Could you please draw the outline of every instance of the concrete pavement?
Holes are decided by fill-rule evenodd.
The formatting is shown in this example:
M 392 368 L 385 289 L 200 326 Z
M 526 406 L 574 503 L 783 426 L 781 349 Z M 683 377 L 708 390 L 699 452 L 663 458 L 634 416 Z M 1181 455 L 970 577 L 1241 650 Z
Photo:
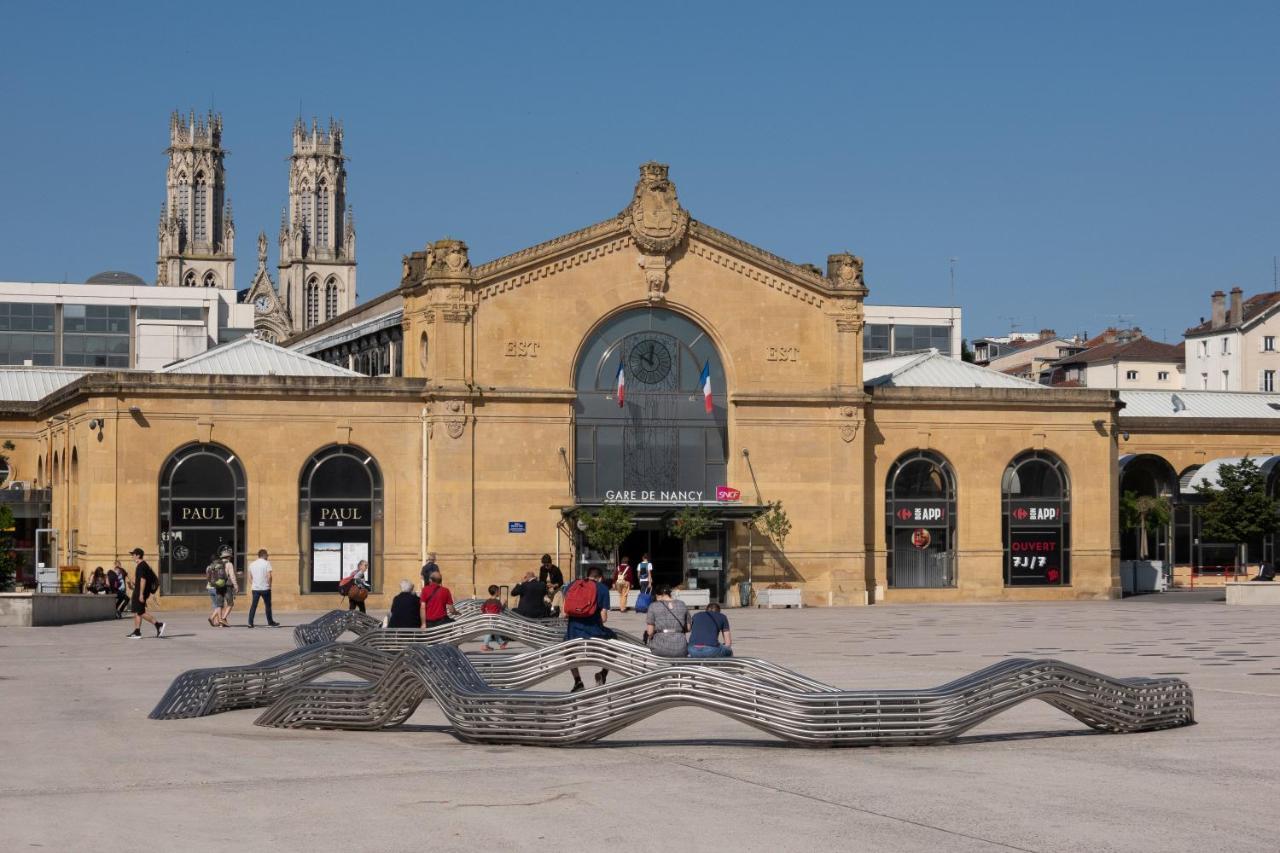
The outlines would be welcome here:
M 425 706 L 400 730 L 373 733 L 282 731 L 254 727 L 257 710 L 160 723 L 145 717 L 175 674 L 192 667 L 253 662 L 292 647 L 288 629 L 211 629 L 198 613 L 171 613 L 168 638 L 125 641 L 125 622 L 0 630 L 0 718 L 5 722 L 0 849 L 113 850 L 165 848 L 195 851 L 243 848 L 377 850 L 603 849 L 818 850 L 1248 851 L 1276 849 L 1275 768 L 1280 760 L 1280 623 L 1273 608 L 1226 607 L 1217 591 L 1100 602 L 730 612 L 738 654 L 765 657 L 841 687 L 933 686 L 1007 656 L 1054 656 L 1116 676 L 1179 674 L 1196 689 L 1198 726 L 1141 735 L 1099 735 L 1042 703 L 1031 703 L 990 721 L 955 743 L 936 747 L 808 750 L 785 746 L 739 724 L 700 710 L 666 711 L 593 747 L 566 749 L 473 746 L 452 739 L 434 706 Z M 618 626 L 638 630 L 641 616 L 614 616 Z M 282 614 L 287 626 L 317 615 Z

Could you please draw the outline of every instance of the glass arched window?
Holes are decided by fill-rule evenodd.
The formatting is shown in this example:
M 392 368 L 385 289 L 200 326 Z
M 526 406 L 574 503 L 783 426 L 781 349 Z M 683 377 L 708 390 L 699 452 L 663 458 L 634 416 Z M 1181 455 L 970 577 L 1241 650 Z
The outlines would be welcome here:
M 193 443 L 180 448 L 169 457 L 162 469 L 159 492 L 160 538 L 159 566 L 163 592 L 195 594 L 205 590 L 205 569 L 223 548 L 231 548 L 237 572 L 244 571 L 245 527 L 247 488 L 243 468 L 235 454 L 221 445 L 209 443 Z
M 194 270 L 188 270 L 184 275 L 182 285 L 186 287 L 194 287 L 196 284 L 196 274 Z
M 217 286 L 216 277 L 212 271 L 208 271 L 203 278 L 203 286 L 207 288 L 212 288 Z
M 1056 455 L 1043 451 L 1030 451 L 1017 456 L 1007 467 L 1002 478 L 1004 581 L 1007 586 L 1064 586 L 1070 584 L 1070 482 L 1066 466 Z
M 317 223 L 316 232 L 316 244 L 322 249 L 327 248 L 329 236 L 329 209 L 328 188 L 325 180 L 321 179 L 318 184 L 316 194 Z
M 316 325 L 320 322 L 320 287 L 317 277 L 312 277 L 307 282 L 304 293 L 305 297 L 305 310 L 306 326 L 309 328 Z
M 303 467 L 299 487 L 299 525 L 303 570 L 302 585 L 304 592 L 336 592 L 340 580 L 352 573 L 360 560 L 368 560 L 375 590 L 381 588 L 380 548 L 382 523 L 383 483 L 378 464 L 366 450 L 350 445 L 331 445 L 314 454 Z
M 919 450 L 903 455 L 890 468 L 886 483 L 886 533 L 889 587 L 898 588 L 937 588 L 954 587 L 956 579 L 955 537 L 956 523 L 956 491 L 954 471 L 946 459 L 933 451 Z
M 335 278 L 331 277 L 325 282 L 325 319 L 329 320 L 338 316 L 338 286 Z

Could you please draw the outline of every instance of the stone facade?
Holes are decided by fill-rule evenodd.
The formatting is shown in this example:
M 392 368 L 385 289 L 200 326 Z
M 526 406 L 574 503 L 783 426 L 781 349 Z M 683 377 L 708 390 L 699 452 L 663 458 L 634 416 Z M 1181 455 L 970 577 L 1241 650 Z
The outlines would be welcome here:
M 200 119 L 192 112 L 185 120 L 175 111 L 170 118 L 170 144 L 167 150 L 166 201 L 162 207 L 158 231 L 157 284 L 162 286 L 213 287 L 234 290 L 234 245 L 235 231 L 230 199 L 226 191 L 225 152 L 221 145 L 222 116 L 213 112 Z
M 580 550 L 570 512 L 599 505 L 581 486 L 588 465 L 605 471 L 607 454 L 623 454 L 622 476 L 668 476 L 661 467 L 635 468 L 627 455 L 659 447 L 679 457 L 675 479 L 706 466 L 698 497 L 644 498 L 646 483 L 628 483 L 614 500 L 660 516 L 692 501 L 715 507 L 715 486 L 735 487 L 748 507 L 781 500 L 794 527 L 781 548 L 726 514 L 721 544 L 727 570 L 720 590 L 750 574 L 757 584 L 785 580 L 814 605 L 1103 598 L 1118 596 L 1117 444 L 1168 444 L 1171 455 L 1207 445 L 1197 431 L 1122 439 L 1117 392 L 1105 390 L 963 387 L 863 387 L 862 345 L 866 285 L 860 257 L 832 252 L 825 271 L 785 260 L 698 221 L 684 209 L 665 166 L 645 163 L 627 208 L 613 218 L 487 263 L 474 265 L 463 240 L 442 239 L 404 257 L 400 300 L 403 378 L 234 377 L 110 374 L 89 375 L 34 405 L 11 405 L 2 424 L 16 470 L 51 487 L 61 559 L 104 566 L 138 544 L 150 554 L 175 545 L 160 511 L 174 455 L 204 449 L 238 471 L 238 552 L 271 551 L 280 606 L 326 609 L 339 601 L 317 576 L 315 502 L 323 497 L 309 478 L 317 460 L 338 455 L 372 473 L 376 495 L 369 505 L 376 608 L 385 605 L 400 578 L 415 579 L 424 554 L 433 551 L 457 596 L 514 582 L 546 552 L 569 570 Z M 1010 479 L 1021 458 L 1049 459 L 1063 474 L 1069 581 L 1022 586 L 1009 582 Z M 939 459 L 954 490 L 946 509 L 947 575 L 941 583 L 906 587 L 892 578 L 896 529 L 889 519 L 890 478 L 906 458 Z M 671 406 L 660 419 L 673 444 L 645 432 L 658 396 Z M 1223 451 L 1266 443 L 1256 432 L 1222 438 Z M 614 401 L 613 375 L 622 365 L 628 401 Z M 907 544 L 927 550 L 932 535 L 922 527 Z M 712 399 L 705 410 L 699 367 L 711 378 Z M 191 586 L 176 602 L 205 606 Z

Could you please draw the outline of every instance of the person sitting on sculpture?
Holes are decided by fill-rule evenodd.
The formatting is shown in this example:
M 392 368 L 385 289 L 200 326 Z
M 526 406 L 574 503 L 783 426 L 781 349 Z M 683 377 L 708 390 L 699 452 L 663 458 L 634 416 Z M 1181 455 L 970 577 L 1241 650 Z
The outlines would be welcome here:
M 520 599 L 513 612 L 531 619 L 546 618 L 552 615 L 551 610 L 547 603 L 548 588 L 546 583 L 538 579 L 534 572 L 528 570 L 520 582 L 511 589 L 511 595 Z
M 392 599 L 386 628 L 395 628 L 417 629 L 421 625 L 418 595 L 414 591 L 413 584 L 408 580 L 400 580 L 400 586 L 401 592 Z

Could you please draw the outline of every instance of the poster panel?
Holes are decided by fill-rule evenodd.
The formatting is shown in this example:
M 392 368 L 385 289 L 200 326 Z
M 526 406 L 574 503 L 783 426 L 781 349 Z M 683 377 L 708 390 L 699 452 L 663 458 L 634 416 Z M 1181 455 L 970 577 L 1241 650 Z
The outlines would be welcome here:
M 312 555 L 312 581 L 335 583 L 341 580 L 342 576 L 343 554 L 343 543 L 331 542 L 318 542 L 313 544 Z
M 355 572 L 358 564 L 362 560 L 369 560 L 369 543 L 361 541 L 350 541 L 342 543 L 341 573 L 342 577 L 347 577 Z M 371 575 L 372 567 L 369 569 Z
M 1054 585 L 1062 583 L 1062 563 L 1061 540 L 1062 533 L 1061 529 L 1039 530 L 1014 528 L 1010 532 L 1010 546 L 1007 558 L 1009 562 L 1009 585 Z

